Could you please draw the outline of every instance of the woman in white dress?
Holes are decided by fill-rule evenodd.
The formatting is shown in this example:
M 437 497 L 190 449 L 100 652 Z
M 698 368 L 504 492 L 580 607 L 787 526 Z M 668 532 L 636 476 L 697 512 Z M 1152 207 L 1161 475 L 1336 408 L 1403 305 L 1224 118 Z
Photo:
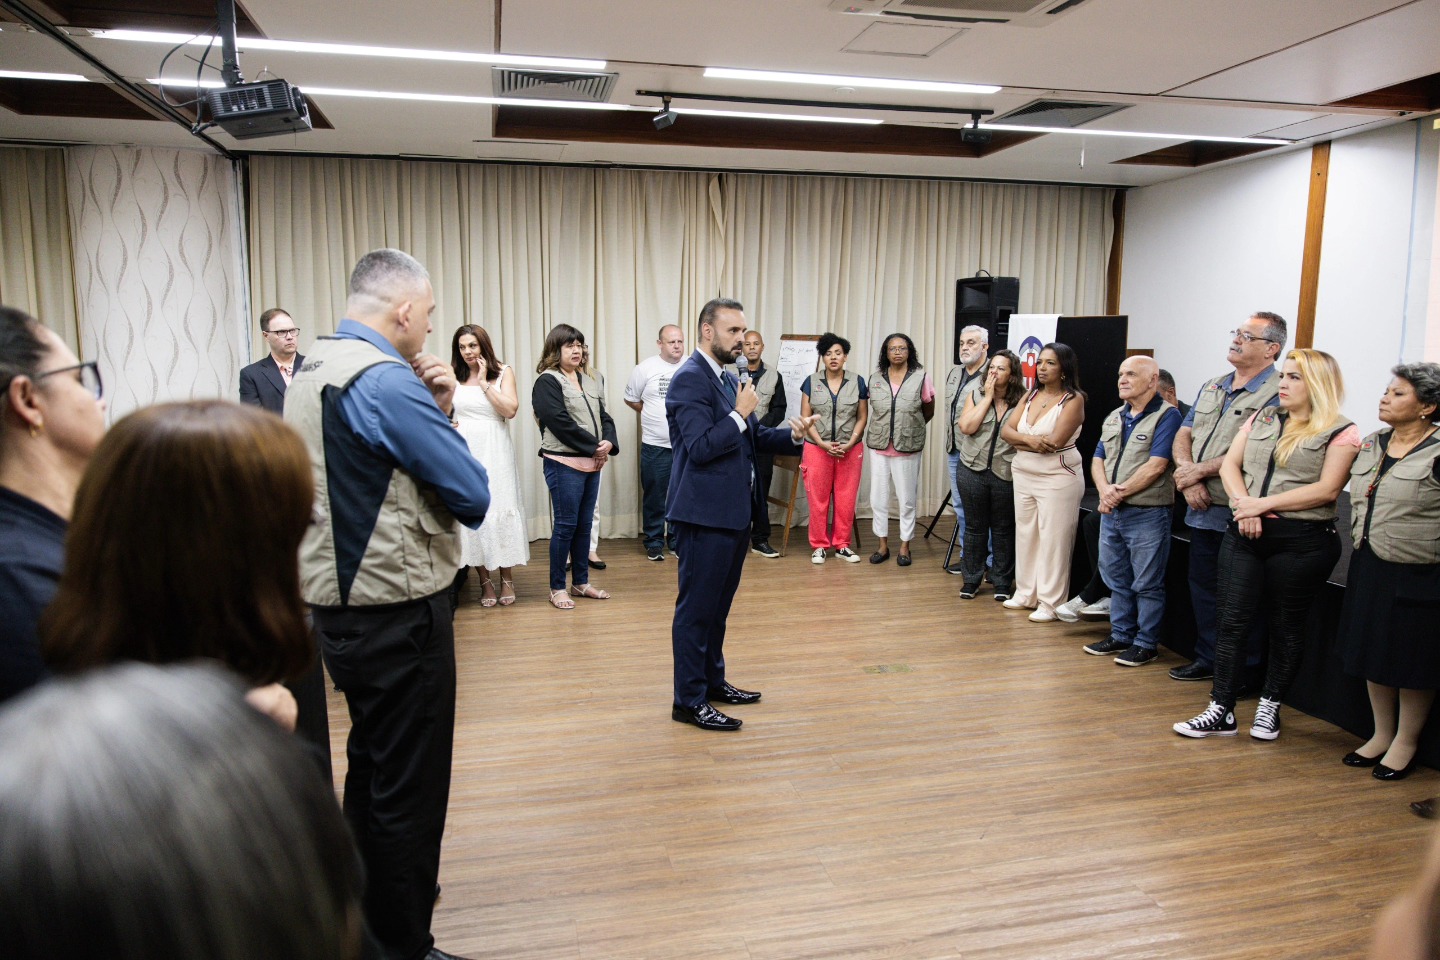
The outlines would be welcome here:
M 452 363 L 458 384 L 454 398 L 454 418 L 473 455 L 488 472 L 491 498 L 489 510 L 479 531 L 461 527 L 462 565 L 457 582 L 462 582 L 468 568 L 477 566 L 482 584 L 482 607 L 509 606 L 515 602 L 513 567 L 529 562 L 529 543 L 521 497 L 518 471 L 508 423 L 518 412 L 518 394 L 513 369 L 499 361 L 487 332 L 477 324 L 460 325 L 452 338 Z M 500 579 L 498 586 L 491 578 L 491 570 L 499 571 Z

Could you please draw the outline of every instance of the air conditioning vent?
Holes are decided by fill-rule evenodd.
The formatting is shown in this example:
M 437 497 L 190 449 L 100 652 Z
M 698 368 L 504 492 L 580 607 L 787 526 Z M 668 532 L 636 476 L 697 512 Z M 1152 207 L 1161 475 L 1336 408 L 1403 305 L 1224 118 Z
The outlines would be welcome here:
M 1042 99 L 1034 101 L 1013 111 L 989 119 L 986 123 L 1072 128 L 1076 128 L 1132 106 L 1127 104 L 1067 101 Z
M 962 23 L 991 23 L 1038 27 L 1054 22 L 1055 16 L 1067 13 L 1088 0 L 831 0 L 828 9 L 851 15 Z
M 568 100 L 599 103 L 608 102 L 619 74 L 606 73 L 529 70 L 506 67 L 494 67 L 492 75 L 495 96 L 528 99 Z

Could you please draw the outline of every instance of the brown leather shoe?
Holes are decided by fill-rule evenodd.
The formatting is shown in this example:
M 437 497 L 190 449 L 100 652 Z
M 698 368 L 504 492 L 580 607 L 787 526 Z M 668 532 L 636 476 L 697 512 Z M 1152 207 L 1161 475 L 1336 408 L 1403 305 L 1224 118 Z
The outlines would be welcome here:
M 1437 819 L 1437 813 L 1436 806 L 1438 798 L 1430 798 L 1423 800 L 1417 801 L 1410 803 L 1410 808 L 1416 815 L 1426 819 L 1432 820 Z

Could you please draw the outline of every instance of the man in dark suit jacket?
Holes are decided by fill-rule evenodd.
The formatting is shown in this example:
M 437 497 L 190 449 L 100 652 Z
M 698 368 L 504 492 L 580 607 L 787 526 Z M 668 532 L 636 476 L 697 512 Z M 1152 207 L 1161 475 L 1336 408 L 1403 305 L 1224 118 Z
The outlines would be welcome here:
M 679 557 L 678 592 L 672 630 L 674 666 L 673 719 L 709 730 L 737 730 L 742 722 L 719 711 L 709 701 L 743 705 L 760 700 L 760 693 L 741 690 L 726 681 L 723 647 L 727 618 L 749 546 L 752 492 L 757 450 L 780 454 L 796 454 L 809 420 L 791 419 L 788 430 L 762 426 L 754 415 L 759 399 L 753 386 L 722 370 L 740 354 L 747 323 L 740 302 L 721 298 L 705 304 L 699 319 L 699 347 L 672 377 L 665 402 L 673 456 L 667 503 L 667 519 L 676 531 Z
M 298 328 L 287 312 L 279 308 L 270 308 L 260 316 L 260 326 L 262 335 L 270 348 L 270 355 L 241 369 L 239 380 L 240 402 L 261 407 L 278 415 L 283 414 L 284 397 L 290 380 L 303 364 L 304 356 L 298 354 Z

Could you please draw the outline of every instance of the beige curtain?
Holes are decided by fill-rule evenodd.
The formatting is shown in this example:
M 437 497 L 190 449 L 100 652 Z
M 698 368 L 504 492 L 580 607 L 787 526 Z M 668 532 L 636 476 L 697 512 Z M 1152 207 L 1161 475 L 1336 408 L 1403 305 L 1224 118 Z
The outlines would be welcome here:
M 64 150 L 53 148 L 0 148 L 0 303 L 37 316 L 78 354 L 80 349 L 71 248 Z
M 697 311 L 713 295 L 733 296 L 746 304 L 748 320 L 775 346 L 781 333 L 837 331 L 854 343 L 850 366 L 868 377 L 882 337 L 893 330 L 909 333 L 938 382 L 949 365 L 955 280 L 981 269 L 1022 278 L 1021 307 L 1033 312 L 1101 313 L 1111 229 L 1109 189 L 826 177 L 752 175 L 256 156 L 250 160 L 251 296 L 255 311 L 283 305 L 303 328 L 302 342 L 332 330 L 343 314 L 345 277 L 359 255 L 380 245 L 406 248 L 431 270 L 439 305 L 429 348 L 448 359 L 454 327 L 471 321 L 485 327 L 519 378 L 523 407 L 512 428 L 532 538 L 549 535 L 549 502 L 537 456 L 538 434 L 527 397 L 544 334 L 558 321 L 579 326 L 592 346 L 592 364 L 608 378 L 607 404 L 619 428 L 622 453 L 607 470 L 598 511 L 605 537 L 639 534 L 638 419 L 621 401 L 622 386 L 635 362 L 652 353 L 659 326 L 678 322 L 693 347 Z M 931 452 L 921 485 L 921 511 L 933 512 L 948 488 L 941 455 Z M 929 449 L 938 450 L 942 431 L 935 423 Z

